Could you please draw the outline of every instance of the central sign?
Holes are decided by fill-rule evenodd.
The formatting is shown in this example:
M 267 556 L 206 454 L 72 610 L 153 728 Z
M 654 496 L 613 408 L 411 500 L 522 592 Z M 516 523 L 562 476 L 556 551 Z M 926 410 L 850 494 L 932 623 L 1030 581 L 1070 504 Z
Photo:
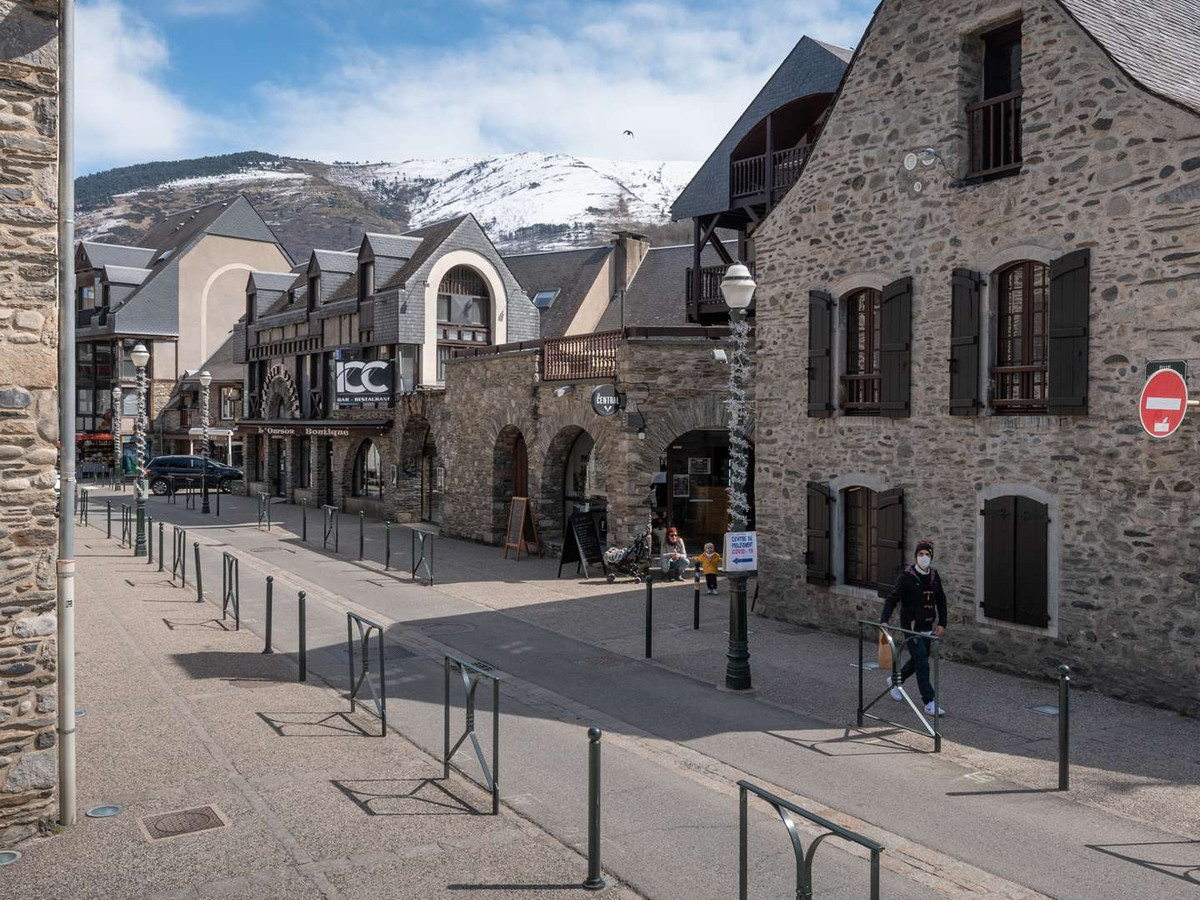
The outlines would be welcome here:
M 591 393 L 591 404 L 594 412 L 603 417 L 611 417 L 617 412 L 621 404 L 621 396 L 614 386 L 610 384 L 602 384 L 595 387 Z
M 1153 438 L 1166 438 L 1175 432 L 1183 421 L 1188 405 L 1188 391 L 1186 382 L 1179 372 L 1171 368 L 1162 368 L 1152 374 L 1144 384 L 1139 403 L 1139 416 L 1143 429 Z
M 394 363 L 392 360 L 374 360 L 338 359 L 335 364 L 335 373 L 336 383 L 335 398 L 338 408 L 349 408 L 360 407 L 366 403 L 385 402 L 392 400 Z

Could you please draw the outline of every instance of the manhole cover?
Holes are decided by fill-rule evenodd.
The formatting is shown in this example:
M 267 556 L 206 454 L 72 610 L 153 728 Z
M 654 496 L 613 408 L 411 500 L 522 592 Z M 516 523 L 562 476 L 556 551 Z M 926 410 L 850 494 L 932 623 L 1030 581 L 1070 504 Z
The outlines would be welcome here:
M 467 632 L 475 630 L 475 626 L 466 623 L 440 622 L 420 626 L 420 629 L 427 634 L 436 635 L 447 635 Z
M 226 822 L 217 810 L 210 806 L 196 808 L 146 817 L 139 820 L 148 838 L 152 840 L 171 838 L 227 826 Z
M 628 665 L 630 661 L 626 658 L 614 656 L 593 656 L 584 658 L 579 661 L 580 665 L 588 668 L 601 669 L 608 669 L 622 667 Z

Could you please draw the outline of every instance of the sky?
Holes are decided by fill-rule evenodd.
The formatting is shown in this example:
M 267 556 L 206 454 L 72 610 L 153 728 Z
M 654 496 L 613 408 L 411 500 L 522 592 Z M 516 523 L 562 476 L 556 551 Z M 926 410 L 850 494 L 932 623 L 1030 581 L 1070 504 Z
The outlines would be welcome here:
M 78 171 L 82 174 L 133 163 L 250 150 L 321 160 L 388 161 L 531 151 L 620 159 L 703 160 L 802 34 L 850 48 L 860 38 L 875 4 L 871 0 L 430 0 L 80 0 L 77 17 Z

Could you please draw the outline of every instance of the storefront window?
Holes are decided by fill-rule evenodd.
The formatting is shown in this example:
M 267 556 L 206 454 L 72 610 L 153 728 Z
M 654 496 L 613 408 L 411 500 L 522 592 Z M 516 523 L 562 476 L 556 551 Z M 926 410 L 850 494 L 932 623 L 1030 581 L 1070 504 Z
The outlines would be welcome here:
M 360 445 L 355 461 L 353 477 L 352 492 L 354 496 L 358 497 L 379 499 L 382 495 L 382 467 L 381 458 L 377 447 L 373 442 L 368 440 Z
M 699 552 L 705 542 L 712 542 L 720 552 L 728 525 L 729 448 L 728 432 L 723 430 L 697 430 L 683 435 L 669 445 L 665 462 L 666 469 L 654 484 L 656 500 L 656 533 L 672 525 L 678 529 L 690 552 Z M 753 455 L 751 451 L 747 491 L 751 507 L 749 528 L 753 530 Z

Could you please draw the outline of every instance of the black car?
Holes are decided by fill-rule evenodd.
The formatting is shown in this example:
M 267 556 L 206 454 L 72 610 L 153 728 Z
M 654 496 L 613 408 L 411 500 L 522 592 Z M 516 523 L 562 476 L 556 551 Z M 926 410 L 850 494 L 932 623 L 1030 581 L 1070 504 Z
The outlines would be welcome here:
M 155 457 L 149 464 L 146 471 L 150 492 L 160 496 L 168 493 L 173 476 L 176 490 L 201 487 L 204 480 L 211 489 L 227 493 L 231 491 L 232 482 L 244 478 L 241 470 L 211 460 L 207 461 L 207 474 L 204 469 L 205 461 L 201 456 L 181 455 Z

